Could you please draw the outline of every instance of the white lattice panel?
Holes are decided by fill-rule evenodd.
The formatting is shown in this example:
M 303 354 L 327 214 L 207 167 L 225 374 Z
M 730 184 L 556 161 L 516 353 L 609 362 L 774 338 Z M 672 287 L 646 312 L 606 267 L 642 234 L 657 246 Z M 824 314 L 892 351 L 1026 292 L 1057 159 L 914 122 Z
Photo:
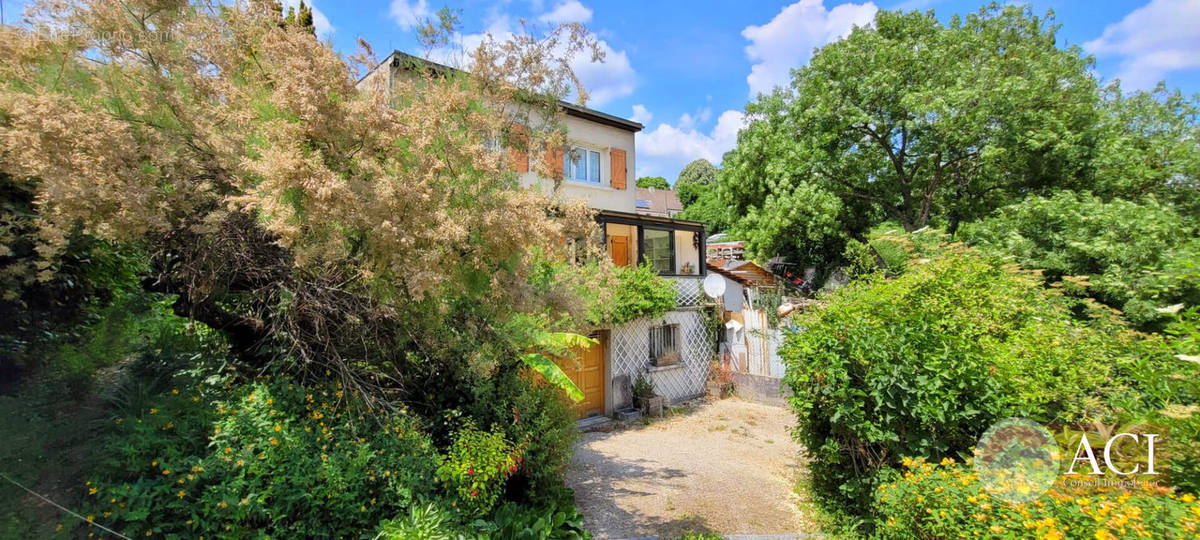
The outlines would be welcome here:
M 699 310 L 675 310 L 657 318 L 644 318 L 613 328 L 610 337 L 610 355 L 614 385 L 626 374 L 629 384 L 637 379 L 638 374 L 646 374 L 654 383 L 657 393 L 666 397 L 671 403 L 702 396 L 705 392 L 705 385 L 713 356 L 715 336 L 711 335 L 705 323 L 706 312 Z M 681 361 L 678 366 L 648 372 L 651 365 L 649 349 L 649 327 L 662 324 L 679 324 Z M 612 396 L 627 396 L 629 390 L 614 388 Z M 619 402 L 613 403 L 617 407 L 629 406 L 626 398 L 623 403 Z
M 673 280 L 677 291 L 677 305 L 684 307 L 691 306 L 695 306 L 701 304 L 705 299 L 702 288 L 702 281 L 700 278 L 684 277 L 677 277 Z

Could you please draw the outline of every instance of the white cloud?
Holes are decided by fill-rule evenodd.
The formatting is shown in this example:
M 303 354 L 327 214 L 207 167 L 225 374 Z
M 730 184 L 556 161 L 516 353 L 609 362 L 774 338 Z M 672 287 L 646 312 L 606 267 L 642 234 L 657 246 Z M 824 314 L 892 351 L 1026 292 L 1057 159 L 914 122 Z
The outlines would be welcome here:
M 641 124 L 646 125 L 650 122 L 654 115 L 642 104 L 636 104 L 632 106 L 632 114 L 630 119 Z
M 743 127 L 744 117 L 742 111 L 728 110 L 720 115 L 712 131 L 706 134 L 693 127 L 683 128 L 666 124 L 659 124 L 654 130 L 638 137 L 637 150 L 639 158 L 638 176 L 653 174 L 666 175 L 677 174 L 686 163 L 696 159 L 703 158 L 715 164 L 720 164 L 724 153 L 736 145 L 738 131 Z
M 590 21 L 593 14 L 593 11 L 582 4 L 577 0 L 568 0 L 568 1 L 560 3 L 552 10 L 539 16 L 538 20 L 544 23 L 553 24 L 578 23 L 585 23 Z
M 751 96 L 769 92 L 776 86 L 786 86 L 790 81 L 790 71 L 807 63 L 815 48 L 844 37 L 856 26 L 864 26 L 870 24 L 879 8 L 872 2 L 861 4 L 848 3 L 839 5 L 830 10 L 826 10 L 822 0 L 801 0 L 784 8 L 769 22 L 761 26 L 748 26 L 741 33 L 750 43 L 745 50 L 748 57 L 754 63 L 747 79 L 750 89 Z
M 311 8 L 313 15 L 313 25 L 317 35 L 323 38 L 331 36 L 336 30 L 325 15 L 315 6 L 313 0 L 308 0 L 304 3 Z M 299 0 L 285 0 L 281 3 L 285 14 L 289 7 L 298 10 Z
M 597 45 L 604 54 L 604 62 L 592 62 L 592 57 L 589 51 L 582 51 L 574 56 L 570 62 L 570 66 L 589 95 L 588 107 L 599 107 L 618 99 L 632 94 L 636 85 L 636 74 L 625 51 L 616 51 L 605 41 L 591 34 L 597 41 Z M 482 44 L 489 33 L 494 40 L 503 41 L 514 37 L 509 18 L 505 16 L 496 16 L 486 23 L 487 27 L 482 33 L 456 35 L 457 46 L 452 48 L 441 48 L 430 51 L 429 60 L 462 69 L 469 69 L 468 61 L 471 53 Z
M 602 106 L 614 100 L 631 95 L 636 85 L 636 74 L 625 51 L 615 51 L 605 40 L 598 40 L 597 44 L 605 56 L 604 62 L 592 62 L 590 53 L 577 54 L 571 62 L 571 66 L 590 96 L 588 106 Z
M 1121 57 L 1121 62 L 1117 77 L 1121 80 L 1124 87 L 1132 89 L 1149 89 L 1171 72 L 1200 68 L 1200 23 L 1200 0 L 1153 0 L 1147 4 L 1127 14 L 1121 21 L 1107 26 L 1100 37 L 1084 44 L 1085 49 L 1099 57 Z
M 404 0 L 392 0 L 389 10 L 389 17 L 401 28 L 406 30 L 414 28 L 422 23 L 430 14 L 429 8 L 426 0 L 418 0 L 414 1 Z

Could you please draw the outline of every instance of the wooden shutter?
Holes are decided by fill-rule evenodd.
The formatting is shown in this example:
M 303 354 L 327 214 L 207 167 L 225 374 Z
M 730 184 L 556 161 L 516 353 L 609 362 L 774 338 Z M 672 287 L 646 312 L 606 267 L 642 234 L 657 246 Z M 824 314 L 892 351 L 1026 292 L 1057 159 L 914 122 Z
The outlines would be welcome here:
M 560 148 L 547 148 L 545 155 L 546 163 L 549 169 L 552 173 L 552 178 L 556 180 L 560 180 L 564 178 L 564 160 L 565 152 Z
M 509 136 L 508 147 L 508 152 L 509 160 L 514 171 L 518 173 L 524 173 L 529 172 L 529 160 L 528 147 L 529 141 L 526 129 L 520 125 L 516 125 L 511 128 Z
M 627 176 L 626 154 L 624 150 L 614 149 L 610 149 L 611 165 L 611 186 L 615 189 L 625 190 L 627 186 L 626 176 Z

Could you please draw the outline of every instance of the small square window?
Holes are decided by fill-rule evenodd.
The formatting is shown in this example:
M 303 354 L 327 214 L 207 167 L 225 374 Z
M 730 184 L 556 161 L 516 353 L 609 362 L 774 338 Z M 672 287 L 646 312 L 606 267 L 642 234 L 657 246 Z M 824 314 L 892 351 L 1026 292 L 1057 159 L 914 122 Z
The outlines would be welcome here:
M 678 349 L 679 343 L 679 324 L 665 324 L 651 327 L 649 331 L 649 355 L 653 366 L 667 366 L 679 364 L 681 357 Z

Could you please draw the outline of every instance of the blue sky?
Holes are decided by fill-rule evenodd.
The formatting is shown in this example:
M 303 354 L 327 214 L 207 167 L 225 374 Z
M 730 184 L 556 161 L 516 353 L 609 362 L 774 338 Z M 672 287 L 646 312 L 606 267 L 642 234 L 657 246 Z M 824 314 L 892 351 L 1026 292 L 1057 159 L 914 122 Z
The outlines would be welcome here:
M 591 107 L 642 122 L 647 128 L 638 135 L 637 175 L 662 175 L 673 181 L 684 164 L 701 156 L 718 164 L 723 153 L 733 147 L 745 104 L 757 92 L 788 81 L 788 70 L 808 62 L 812 49 L 841 37 L 855 24 L 867 23 L 877 9 L 933 9 L 943 21 L 953 14 L 977 11 L 983 0 L 836 1 L 828 0 L 713 2 L 685 1 L 565 0 L 314 0 L 318 31 L 343 53 L 354 52 L 359 36 L 368 41 L 380 57 L 393 48 L 420 54 L 412 24 L 446 5 L 461 10 L 463 40 L 466 44 L 483 32 L 502 33 L 519 29 L 520 20 L 543 25 L 572 21 L 582 22 L 598 37 L 609 58 L 602 66 L 578 62 L 576 67 L 592 95 Z M 1200 91 L 1200 0 L 1144 0 L 1107 2 L 1031 0 L 1036 13 L 1052 9 L 1061 25 L 1060 45 L 1079 45 L 1097 57 L 1097 73 L 1105 79 L 1120 78 L 1125 88 L 1151 88 L 1160 78 L 1190 94 Z M 10 23 L 24 1 L 2 0 Z

